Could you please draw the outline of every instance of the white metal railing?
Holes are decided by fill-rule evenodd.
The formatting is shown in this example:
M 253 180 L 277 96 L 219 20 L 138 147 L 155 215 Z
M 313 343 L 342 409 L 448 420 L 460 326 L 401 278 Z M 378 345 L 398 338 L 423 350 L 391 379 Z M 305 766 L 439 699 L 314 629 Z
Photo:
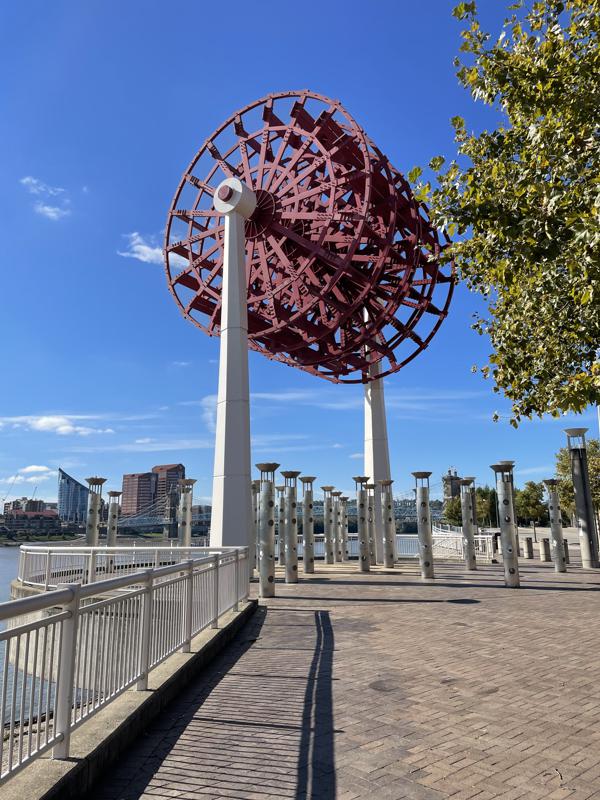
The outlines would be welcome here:
M 180 548 L 176 542 L 170 546 L 158 546 L 154 545 L 106 547 L 92 547 L 21 545 L 17 579 L 24 584 L 45 589 L 56 587 L 59 583 L 72 582 L 89 583 L 104 579 L 108 576 L 130 574 L 144 568 L 155 567 L 177 563 L 219 550 L 194 544 L 191 548 Z
M 53 590 L 0 604 L 0 640 L 0 783 L 34 759 L 52 748 L 54 757 L 68 758 L 70 734 L 73 730 L 131 686 L 147 689 L 148 672 L 178 649 L 189 652 L 192 637 L 209 626 L 217 627 L 219 617 L 248 597 L 248 548 L 224 548 L 207 554 L 197 552 L 183 561 L 118 576 L 88 584 L 70 582 Z

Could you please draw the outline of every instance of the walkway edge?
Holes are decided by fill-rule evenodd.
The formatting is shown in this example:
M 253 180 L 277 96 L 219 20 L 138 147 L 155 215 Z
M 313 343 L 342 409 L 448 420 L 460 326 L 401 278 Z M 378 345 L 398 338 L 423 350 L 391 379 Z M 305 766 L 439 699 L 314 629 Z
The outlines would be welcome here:
M 256 600 L 249 600 L 239 612 L 230 612 L 221 618 L 219 630 L 207 629 L 192 640 L 191 654 L 176 652 L 149 674 L 149 689 L 145 691 L 128 690 L 73 733 L 71 739 L 71 759 L 63 761 L 53 760 L 48 756 L 39 758 L 3 785 L 0 791 L 3 800 L 69 800 L 84 797 L 94 784 L 122 754 L 124 749 L 140 736 L 158 714 L 194 679 L 198 678 L 206 667 L 240 631 L 254 614 L 258 605 Z

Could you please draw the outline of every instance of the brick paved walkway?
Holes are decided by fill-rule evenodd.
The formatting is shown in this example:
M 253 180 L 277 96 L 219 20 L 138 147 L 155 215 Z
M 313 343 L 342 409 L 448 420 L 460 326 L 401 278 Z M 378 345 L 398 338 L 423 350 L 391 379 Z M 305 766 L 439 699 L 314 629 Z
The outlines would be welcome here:
M 565 575 L 555 575 L 551 566 L 522 563 L 524 589 L 504 590 L 499 566 L 484 567 L 469 576 L 458 566 L 438 565 L 436 582 L 423 585 L 412 566 L 360 577 L 353 566 L 335 574 L 321 565 L 316 575 L 296 586 L 278 585 L 278 597 L 259 610 L 253 621 L 198 682 L 185 693 L 133 749 L 94 795 L 94 800 L 223 798 L 368 799 L 535 800 L 600 798 L 600 633 L 598 629 L 600 574 L 584 574 L 577 568 Z

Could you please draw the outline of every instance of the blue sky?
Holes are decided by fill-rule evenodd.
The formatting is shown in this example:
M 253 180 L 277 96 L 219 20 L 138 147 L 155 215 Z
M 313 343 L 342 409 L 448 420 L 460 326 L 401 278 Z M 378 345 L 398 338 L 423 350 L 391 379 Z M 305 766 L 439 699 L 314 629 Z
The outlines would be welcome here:
M 178 7 L 150 0 L 68 2 L 33 0 L 25 4 L 3 4 L 0 14 L 0 88 L 3 110 L 0 120 L 0 211 L 4 229 L 0 283 L 0 330 L 4 379 L 0 396 L 0 501 L 15 479 L 11 493 L 56 498 L 56 467 L 60 465 L 79 478 L 98 473 L 108 478 L 107 488 L 119 488 L 122 472 L 143 471 L 158 463 L 182 461 L 197 480 L 196 499 L 206 498 L 211 490 L 213 401 L 217 386 L 218 345 L 181 317 L 167 289 L 159 250 L 168 207 L 182 172 L 206 136 L 236 109 L 271 91 L 306 88 L 340 99 L 395 165 L 404 172 L 438 154 L 453 155 L 449 117 L 460 113 L 474 129 L 495 124 L 491 111 L 474 105 L 457 83 L 451 61 L 459 47 L 459 24 L 451 16 L 452 2 L 436 0 L 426 3 L 338 0 L 292 4 L 278 2 L 209 4 L 197 2 Z M 410 491 L 412 469 L 433 470 L 432 486 L 449 466 L 489 482 L 489 463 L 507 457 L 517 461 L 517 482 L 550 476 L 567 419 L 526 422 L 516 432 L 508 426 L 508 406 L 470 367 L 485 362 L 490 344 L 470 330 L 471 318 L 480 301 L 459 286 L 449 316 L 427 352 L 386 382 L 392 465 L 398 494 Z M 254 460 L 272 459 L 350 491 L 351 476 L 362 468 L 362 388 L 335 385 L 250 354 Z M 499 27 L 503 3 L 483 3 L 483 24 Z M 596 432 L 595 411 L 576 419 Z M 494 410 L 506 417 L 493 424 Z

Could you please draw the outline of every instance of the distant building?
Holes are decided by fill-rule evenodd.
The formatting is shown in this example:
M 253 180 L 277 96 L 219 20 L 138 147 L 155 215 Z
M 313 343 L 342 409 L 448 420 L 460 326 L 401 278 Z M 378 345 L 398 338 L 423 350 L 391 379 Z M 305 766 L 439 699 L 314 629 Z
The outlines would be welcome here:
M 457 475 L 457 470 L 455 469 L 449 468 L 447 474 L 442 476 L 443 490 L 443 499 L 444 505 L 449 499 L 460 496 L 460 482 L 461 478 Z
M 61 520 L 69 522 L 85 522 L 87 517 L 87 508 L 89 491 L 87 487 L 59 468 L 58 483 L 58 515 Z
M 153 504 L 155 500 L 158 477 L 156 473 L 152 472 L 141 473 L 125 474 L 123 477 L 122 487 L 121 512 L 124 516 L 134 515 L 139 513 Z
M 167 496 L 172 493 L 178 491 L 178 481 L 185 478 L 185 467 L 181 464 L 169 464 L 167 465 L 158 465 L 153 467 L 152 471 L 157 477 L 157 481 L 155 497 L 155 501 L 159 503 L 164 501 Z
M 27 512 L 27 511 L 16 510 L 5 515 L 3 526 L 8 533 L 19 533 L 27 535 L 41 535 L 58 534 L 61 530 L 60 521 L 56 511 Z

